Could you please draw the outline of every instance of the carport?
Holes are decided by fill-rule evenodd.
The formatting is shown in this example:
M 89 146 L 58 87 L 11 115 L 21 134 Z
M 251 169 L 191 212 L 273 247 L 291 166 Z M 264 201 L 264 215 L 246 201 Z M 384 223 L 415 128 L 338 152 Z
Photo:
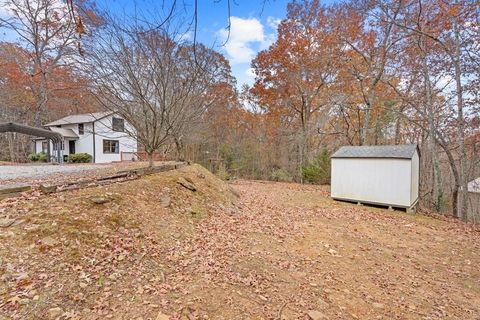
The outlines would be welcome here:
M 41 128 L 10 122 L 0 123 L 0 133 L 11 132 L 15 132 L 37 137 L 42 137 L 52 141 L 53 144 L 60 146 L 63 138 L 60 133 L 55 132 Z M 60 148 L 56 148 L 57 152 L 56 158 L 58 162 L 62 162 L 60 151 Z M 48 143 L 47 153 L 49 161 L 51 161 L 51 156 L 50 143 Z

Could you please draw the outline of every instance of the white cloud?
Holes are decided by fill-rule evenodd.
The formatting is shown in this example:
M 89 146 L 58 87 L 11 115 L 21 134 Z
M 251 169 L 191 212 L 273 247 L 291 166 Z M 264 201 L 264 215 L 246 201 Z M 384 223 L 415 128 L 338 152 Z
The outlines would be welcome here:
M 276 34 L 272 33 L 268 33 L 270 34 L 266 34 L 264 41 L 261 44 L 259 49 L 262 50 L 268 49 L 269 46 L 274 43 L 277 37 L 276 38 Z
M 250 62 L 260 50 L 267 49 L 276 39 L 276 26 L 279 21 L 273 18 L 267 18 L 265 26 L 259 19 L 253 18 L 249 18 L 231 17 L 231 29 L 229 34 L 228 30 L 223 29 L 218 31 L 217 34 L 223 43 L 228 40 L 223 48 L 231 65 L 233 74 L 237 80 L 237 84 L 240 89 L 243 84 L 251 85 L 254 83 L 255 75 L 252 68 L 250 68 Z M 266 30 L 273 30 L 267 33 Z
M 277 18 L 270 16 L 268 17 L 267 18 L 267 23 L 269 27 L 275 30 L 277 30 L 279 23 L 280 25 L 281 19 L 279 18 Z
M 245 75 L 250 78 L 255 78 L 256 75 L 255 72 L 253 68 L 249 68 L 245 70 Z
M 225 49 L 229 57 L 232 64 L 239 63 L 247 63 L 251 61 L 255 55 L 256 51 L 253 46 L 256 44 L 262 44 L 266 38 L 263 25 L 258 19 L 254 18 L 244 19 L 239 17 L 231 16 L 231 22 L 230 33 L 224 29 L 220 30 L 218 33 L 223 41 L 229 40 L 225 45 Z
M 234 75 L 237 80 L 237 85 L 238 89 L 241 89 L 244 84 L 246 84 L 250 86 L 254 84 L 255 79 L 255 75 L 252 68 L 250 68 L 248 64 L 244 63 L 245 64 L 237 64 L 232 66 L 232 74 Z
M 13 16 L 13 12 L 11 11 L 12 7 L 13 6 L 9 3 L 0 3 L 0 18 L 7 19 Z
M 18 6 L 14 5 L 11 1 L 0 1 L 0 17 L 4 18 L 10 18 L 15 16 L 14 11 L 16 7 L 22 7 L 24 6 L 22 2 L 18 2 Z M 49 6 L 55 10 L 58 10 L 59 12 L 68 13 L 68 7 L 65 1 L 59 0 L 54 0 L 49 2 Z M 39 1 L 30 1 L 29 4 L 34 12 L 43 3 Z
M 190 41 L 193 40 L 193 32 L 191 31 L 187 31 L 187 32 L 180 34 L 178 38 L 178 41 L 182 42 L 186 41 Z

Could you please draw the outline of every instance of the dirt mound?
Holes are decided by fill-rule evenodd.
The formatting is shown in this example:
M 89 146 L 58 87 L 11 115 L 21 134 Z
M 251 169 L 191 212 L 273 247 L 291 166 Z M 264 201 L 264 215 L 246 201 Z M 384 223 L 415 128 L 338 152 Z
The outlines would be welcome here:
M 165 263 L 170 248 L 193 233 L 196 224 L 217 212 L 235 214 L 237 196 L 229 186 L 199 165 L 190 165 L 180 169 L 148 176 L 134 181 L 43 196 L 35 200 L 19 202 L 15 207 L 6 209 L 0 220 L 5 222 L 4 228 L 0 226 L 0 314 L 5 314 L 14 319 L 60 318 L 65 319 L 94 319 L 108 317 L 118 318 L 118 310 L 124 309 L 125 319 L 132 319 L 144 314 L 150 315 L 169 301 L 167 294 L 172 289 L 166 280 L 171 271 Z

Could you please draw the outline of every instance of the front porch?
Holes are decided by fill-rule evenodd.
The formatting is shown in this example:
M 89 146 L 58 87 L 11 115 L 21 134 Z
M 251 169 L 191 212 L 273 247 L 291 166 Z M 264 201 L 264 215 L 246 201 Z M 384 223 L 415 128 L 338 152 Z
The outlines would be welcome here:
M 49 157 L 49 162 L 63 163 L 68 161 L 68 156 L 76 153 L 77 146 L 76 145 L 79 138 L 77 134 L 73 130 L 69 129 L 55 127 L 51 127 L 50 130 L 57 133 L 61 135 L 61 141 L 54 141 L 48 140 L 44 138 L 40 138 L 34 139 L 35 145 L 35 153 L 39 153 L 42 152 L 52 156 Z

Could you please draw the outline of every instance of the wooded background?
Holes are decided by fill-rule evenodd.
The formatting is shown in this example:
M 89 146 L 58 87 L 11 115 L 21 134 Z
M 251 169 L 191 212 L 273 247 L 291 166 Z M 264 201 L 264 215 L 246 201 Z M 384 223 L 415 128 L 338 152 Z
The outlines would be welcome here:
M 317 183 L 329 183 L 329 155 L 342 145 L 418 144 L 421 152 L 421 204 L 424 209 L 472 220 L 479 219 L 468 206 L 467 182 L 480 176 L 480 135 L 479 78 L 480 56 L 479 9 L 476 1 L 419 0 L 389 1 L 374 0 L 348 1 L 326 6 L 315 0 L 293 2 L 288 5 L 286 18 L 278 26 L 278 39 L 251 62 L 256 79 L 252 87 L 238 88 L 227 60 L 222 54 L 202 44 L 181 38 L 186 31 L 172 14 L 162 17 L 113 17 L 107 12 L 99 12 L 87 1 L 25 0 L 8 0 L 1 3 L 12 12 L 9 18 L 0 18 L 0 28 L 16 34 L 19 41 L 0 44 L 0 121 L 14 121 L 38 126 L 66 115 L 109 109 L 118 111 L 137 127 L 139 140 L 147 154 L 161 153 L 198 162 L 216 171 L 225 178 L 236 177 Z M 0 143 L 0 158 L 7 161 L 25 161 L 30 150 L 30 137 L 4 133 Z

